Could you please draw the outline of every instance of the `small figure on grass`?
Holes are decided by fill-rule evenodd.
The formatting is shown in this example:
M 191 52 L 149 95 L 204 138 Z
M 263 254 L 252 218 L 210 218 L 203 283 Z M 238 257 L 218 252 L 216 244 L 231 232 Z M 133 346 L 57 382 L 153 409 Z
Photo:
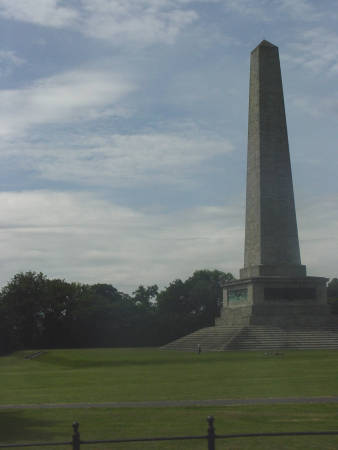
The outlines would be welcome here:
M 284 356 L 284 353 L 279 351 L 272 351 L 270 352 L 266 352 L 265 351 L 264 356 L 268 357 L 279 356 Z
M 199 344 L 197 344 L 197 352 L 199 355 L 202 351 L 201 345 Z

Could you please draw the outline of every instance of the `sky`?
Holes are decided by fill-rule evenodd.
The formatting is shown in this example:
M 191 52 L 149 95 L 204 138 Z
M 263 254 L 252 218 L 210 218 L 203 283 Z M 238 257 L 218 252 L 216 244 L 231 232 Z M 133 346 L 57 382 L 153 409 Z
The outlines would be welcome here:
M 125 292 L 133 292 L 139 284 L 164 287 L 177 278 L 185 279 L 198 269 L 217 269 L 237 275 L 243 266 L 248 98 L 250 52 L 264 38 L 279 47 L 284 89 L 302 262 L 310 275 L 338 277 L 338 166 L 337 149 L 338 95 L 338 2 L 334 0 L 0 0 L 0 286 L 6 284 L 17 272 L 40 271 L 50 277 L 85 283 L 108 283 Z

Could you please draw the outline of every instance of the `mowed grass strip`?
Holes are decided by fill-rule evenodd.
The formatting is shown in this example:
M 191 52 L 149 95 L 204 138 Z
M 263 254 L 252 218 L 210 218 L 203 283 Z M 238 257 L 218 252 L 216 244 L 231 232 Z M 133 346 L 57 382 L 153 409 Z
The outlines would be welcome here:
M 0 366 L 1 404 L 21 404 L 130 401 L 212 399 L 274 397 L 330 396 L 338 395 L 338 352 L 333 350 L 307 351 L 288 351 L 278 356 L 267 356 L 262 352 L 222 352 L 195 354 L 142 348 L 144 349 L 90 349 L 50 350 L 34 359 L 25 359 L 26 352 L 18 352 L 10 356 L 0 358 Z
M 215 425 L 217 434 L 269 432 L 312 431 L 338 431 L 338 406 L 333 404 L 310 404 L 308 405 L 285 405 L 220 407 L 158 408 L 94 409 L 12 410 L 0 411 L 0 441 L 10 443 L 52 441 L 64 441 L 71 440 L 72 430 L 71 424 L 75 420 L 79 421 L 82 440 L 125 438 L 195 435 L 206 434 L 207 426 L 206 417 L 211 414 L 215 416 Z M 265 438 L 247 438 L 223 440 L 217 440 L 216 449 L 264 449 L 316 449 L 321 450 L 338 448 L 338 436 L 303 436 L 301 437 Z M 106 449 L 143 450 L 147 449 L 166 450 L 180 449 L 185 450 L 198 450 L 207 449 L 206 441 L 176 441 L 170 442 L 89 445 L 83 446 L 84 450 Z M 59 448 L 70 449 L 66 446 Z

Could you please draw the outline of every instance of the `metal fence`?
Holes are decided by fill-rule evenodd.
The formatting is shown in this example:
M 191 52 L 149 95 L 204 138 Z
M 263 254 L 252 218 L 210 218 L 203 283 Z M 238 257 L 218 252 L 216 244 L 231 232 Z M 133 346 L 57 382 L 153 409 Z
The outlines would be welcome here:
M 338 431 L 326 431 L 316 432 L 312 431 L 298 432 L 286 432 L 266 433 L 226 434 L 220 435 L 215 433 L 214 422 L 214 418 L 210 415 L 207 419 L 208 425 L 207 434 L 204 435 L 194 436 L 158 437 L 159 438 L 134 438 L 102 440 L 82 440 L 80 436 L 79 427 L 79 423 L 75 422 L 73 424 L 73 433 L 71 441 L 55 442 L 45 442 L 21 444 L 0 444 L 0 448 L 14 448 L 35 447 L 58 446 L 63 446 L 70 445 L 72 450 L 81 450 L 81 446 L 92 444 L 114 444 L 140 442 L 176 441 L 193 440 L 205 440 L 207 444 L 207 450 L 216 450 L 216 439 L 223 439 L 247 438 L 260 437 L 275 437 L 298 436 L 311 436 L 338 435 Z

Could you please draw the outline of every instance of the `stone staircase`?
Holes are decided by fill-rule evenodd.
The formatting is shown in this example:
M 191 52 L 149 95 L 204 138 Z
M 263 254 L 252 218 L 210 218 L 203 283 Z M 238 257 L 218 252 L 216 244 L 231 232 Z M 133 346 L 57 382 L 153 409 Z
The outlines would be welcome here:
M 218 325 L 214 327 L 203 328 L 174 341 L 162 347 L 162 349 L 168 350 L 191 351 L 196 352 L 199 343 L 203 352 L 208 351 L 218 351 L 261 350 L 274 351 L 284 349 L 338 349 L 338 325 L 329 325 L 316 328 L 312 327 L 294 328 L 287 329 L 273 326 L 261 325 L 250 325 L 239 327 L 223 325 Z
M 190 334 L 180 338 L 167 344 L 160 348 L 167 350 L 192 351 L 196 352 L 198 344 L 200 344 L 203 351 L 223 351 L 225 343 L 230 343 L 241 331 L 243 327 L 231 327 L 224 325 L 219 325 L 217 326 L 209 327 L 200 329 Z
M 266 326 L 250 325 L 243 328 L 231 342 L 229 342 L 223 350 L 259 350 L 300 349 L 338 349 L 338 327 L 326 328 L 320 328 L 286 329 Z

